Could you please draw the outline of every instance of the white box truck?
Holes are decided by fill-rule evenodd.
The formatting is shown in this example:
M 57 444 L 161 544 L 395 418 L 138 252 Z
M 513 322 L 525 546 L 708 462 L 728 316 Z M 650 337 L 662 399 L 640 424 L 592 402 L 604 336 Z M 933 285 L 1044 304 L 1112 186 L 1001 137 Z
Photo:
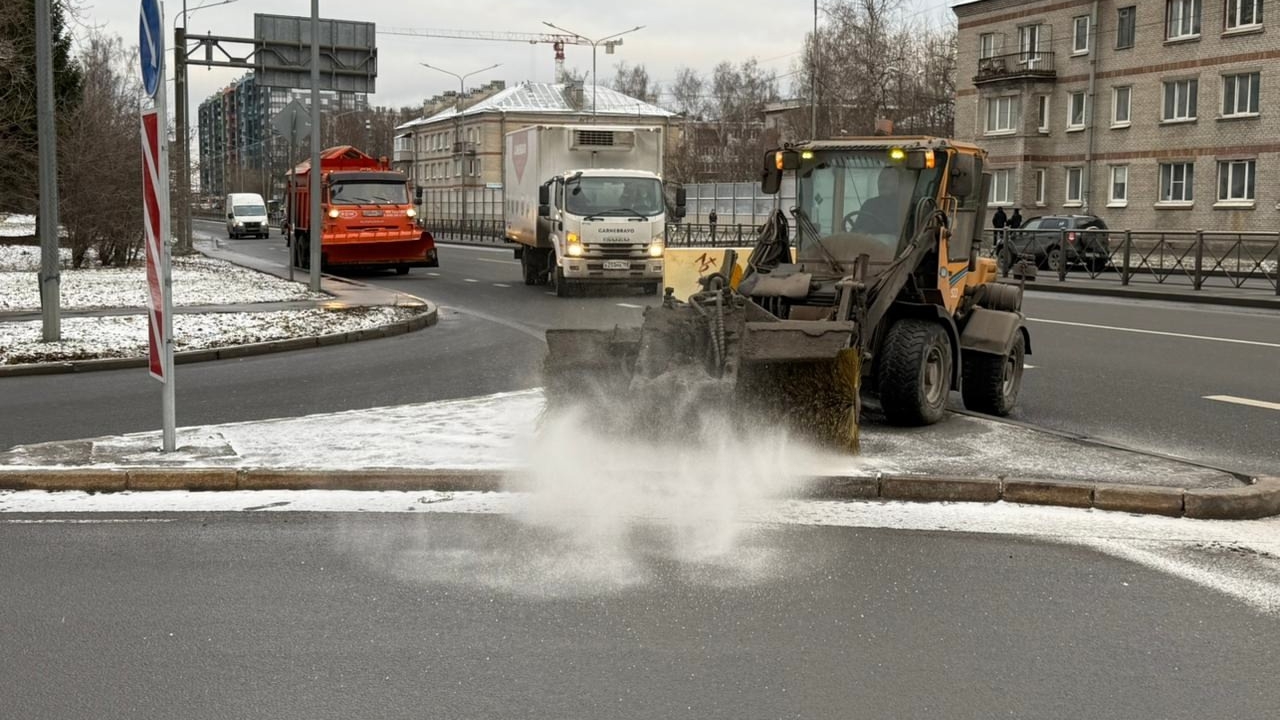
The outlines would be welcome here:
M 648 294 L 661 291 L 668 207 L 662 179 L 663 136 L 661 127 L 590 125 L 537 125 L 508 133 L 505 138 L 504 207 L 506 240 L 518 244 L 515 253 L 520 260 L 526 285 L 552 284 L 560 297 L 568 296 L 584 284 L 640 285 Z M 685 203 L 683 189 L 675 189 L 673 214 L 682 217 Z

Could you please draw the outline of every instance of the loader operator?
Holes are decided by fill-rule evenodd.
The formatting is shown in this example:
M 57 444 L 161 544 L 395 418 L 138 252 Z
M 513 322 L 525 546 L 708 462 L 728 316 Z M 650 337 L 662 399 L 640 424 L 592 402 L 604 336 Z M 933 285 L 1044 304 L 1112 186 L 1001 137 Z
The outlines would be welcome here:
M 853 215 L 852 223 L 846 223 L 846 230 L 853 232 L 874 235 L 897 235 L 901 230 L 901 221 L 900 172 L 897 167 L 890 166 L 882 168 L 877 179 L 878 195 L 867 199 Z

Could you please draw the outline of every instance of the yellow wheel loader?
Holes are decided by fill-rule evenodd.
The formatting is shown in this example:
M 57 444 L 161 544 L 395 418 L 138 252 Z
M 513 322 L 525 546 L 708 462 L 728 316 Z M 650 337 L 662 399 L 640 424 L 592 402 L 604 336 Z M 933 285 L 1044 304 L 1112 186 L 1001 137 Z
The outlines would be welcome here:
M 766 153 L 761 188 L 776 195 L 786 173 L 795 175 L 796 207 L 777 211 L 763 227 L 742 276 L 713 275 L 703 281 L 703 289 L 680 302 L 668 291 L 661 305 L 646 309 L 640 328 L 548 331 L 545 373 L 548 409 L 578 405 L 593 426 L 645 436 L 686 434 L 705 408 L 729 409 L 729 416 L 744 422 L 786 427 L 819 442 L 856 449 L 862 394 L 875 398 L 889 423 L 924 426 L 942 419 L 951 390 L 959 390 L 968 409 L 1006 416 L 1015 406 L 1030 340 L 1021 311 L 1022 288 L 996 283 L 996 261 L 977 255 L 988 184 L 982 148 L 952 140 L 921 137 L 878 137 L 817 141 L 785 146 Z M 735 267 L 732 257 L 722 267 Z

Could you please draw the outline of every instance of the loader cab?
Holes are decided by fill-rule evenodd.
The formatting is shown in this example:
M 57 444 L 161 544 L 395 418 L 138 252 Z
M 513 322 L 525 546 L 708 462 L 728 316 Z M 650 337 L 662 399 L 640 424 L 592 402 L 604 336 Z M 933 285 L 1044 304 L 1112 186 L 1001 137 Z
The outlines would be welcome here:
M 869 256 L 871 273 L 892 263 L 909 243 L 923 212 L 935 207 L 943 179 L 946 156 L 894 147 L 833 144 L 793 151 L 790 158 L 776 159 L 774 167 L 779 170 L 794 169 L 796 177 L 795 235 L 799 262 L 809 268 L 831 264 L 831 259 L 845 264 L 864 254 Z

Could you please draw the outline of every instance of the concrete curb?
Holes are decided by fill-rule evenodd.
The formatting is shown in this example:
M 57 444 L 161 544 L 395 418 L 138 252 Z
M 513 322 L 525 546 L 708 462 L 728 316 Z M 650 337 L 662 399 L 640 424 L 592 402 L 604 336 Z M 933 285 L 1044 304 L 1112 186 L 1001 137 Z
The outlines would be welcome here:
M 410 319 L 366 329 L 315 336 L 308 336 L 256 343 L 180 352 L 175 353 L 175 365 L 246 357 L 336 345 L 402 335 L 435 325 L 438 321 L 438 306 L 422 299 L 423 311 Z M 0 378 L 6 377 L 114 370 L 147 367 L 147 357 L 129 357 L 8 365 L 0 366 Z
M 1144 300 L 1154 300 L 1237 307 L 1280 310 L 1280 297 L 1250 296 L 1238 297 L 1210 294 L 1194 291 L 1173 293 L 1136 289 L 1129 287 L 1105 288 L 1073 286 L 1069 282 L 1063 283 L 1052 278 L 1048 281 L 1027 282 L 1026 290 L 1079 295 L 1117 297 Z
M 873 499 L 930 502 L 1005 502 L 1070 507 L 1201 519 L 1244 520 L 1280 515 L 1280 477 L 1259 478 L 1245 487 L 1197 489 L 1048 480 L 911 476 L 856 477 L 829 476 L 812 479 L 798 496 L 810 500 L 840 501 Z M 485 470 L 447 469 L 414 470 L 402 469 L 338 471 L 248 468 L 145 468 L 123 469 L 0 469 L 0 490 L 88 491 L 92 492 L 174 490 L 376 490 L 474 492 L 520 491 L 520 473 Z

